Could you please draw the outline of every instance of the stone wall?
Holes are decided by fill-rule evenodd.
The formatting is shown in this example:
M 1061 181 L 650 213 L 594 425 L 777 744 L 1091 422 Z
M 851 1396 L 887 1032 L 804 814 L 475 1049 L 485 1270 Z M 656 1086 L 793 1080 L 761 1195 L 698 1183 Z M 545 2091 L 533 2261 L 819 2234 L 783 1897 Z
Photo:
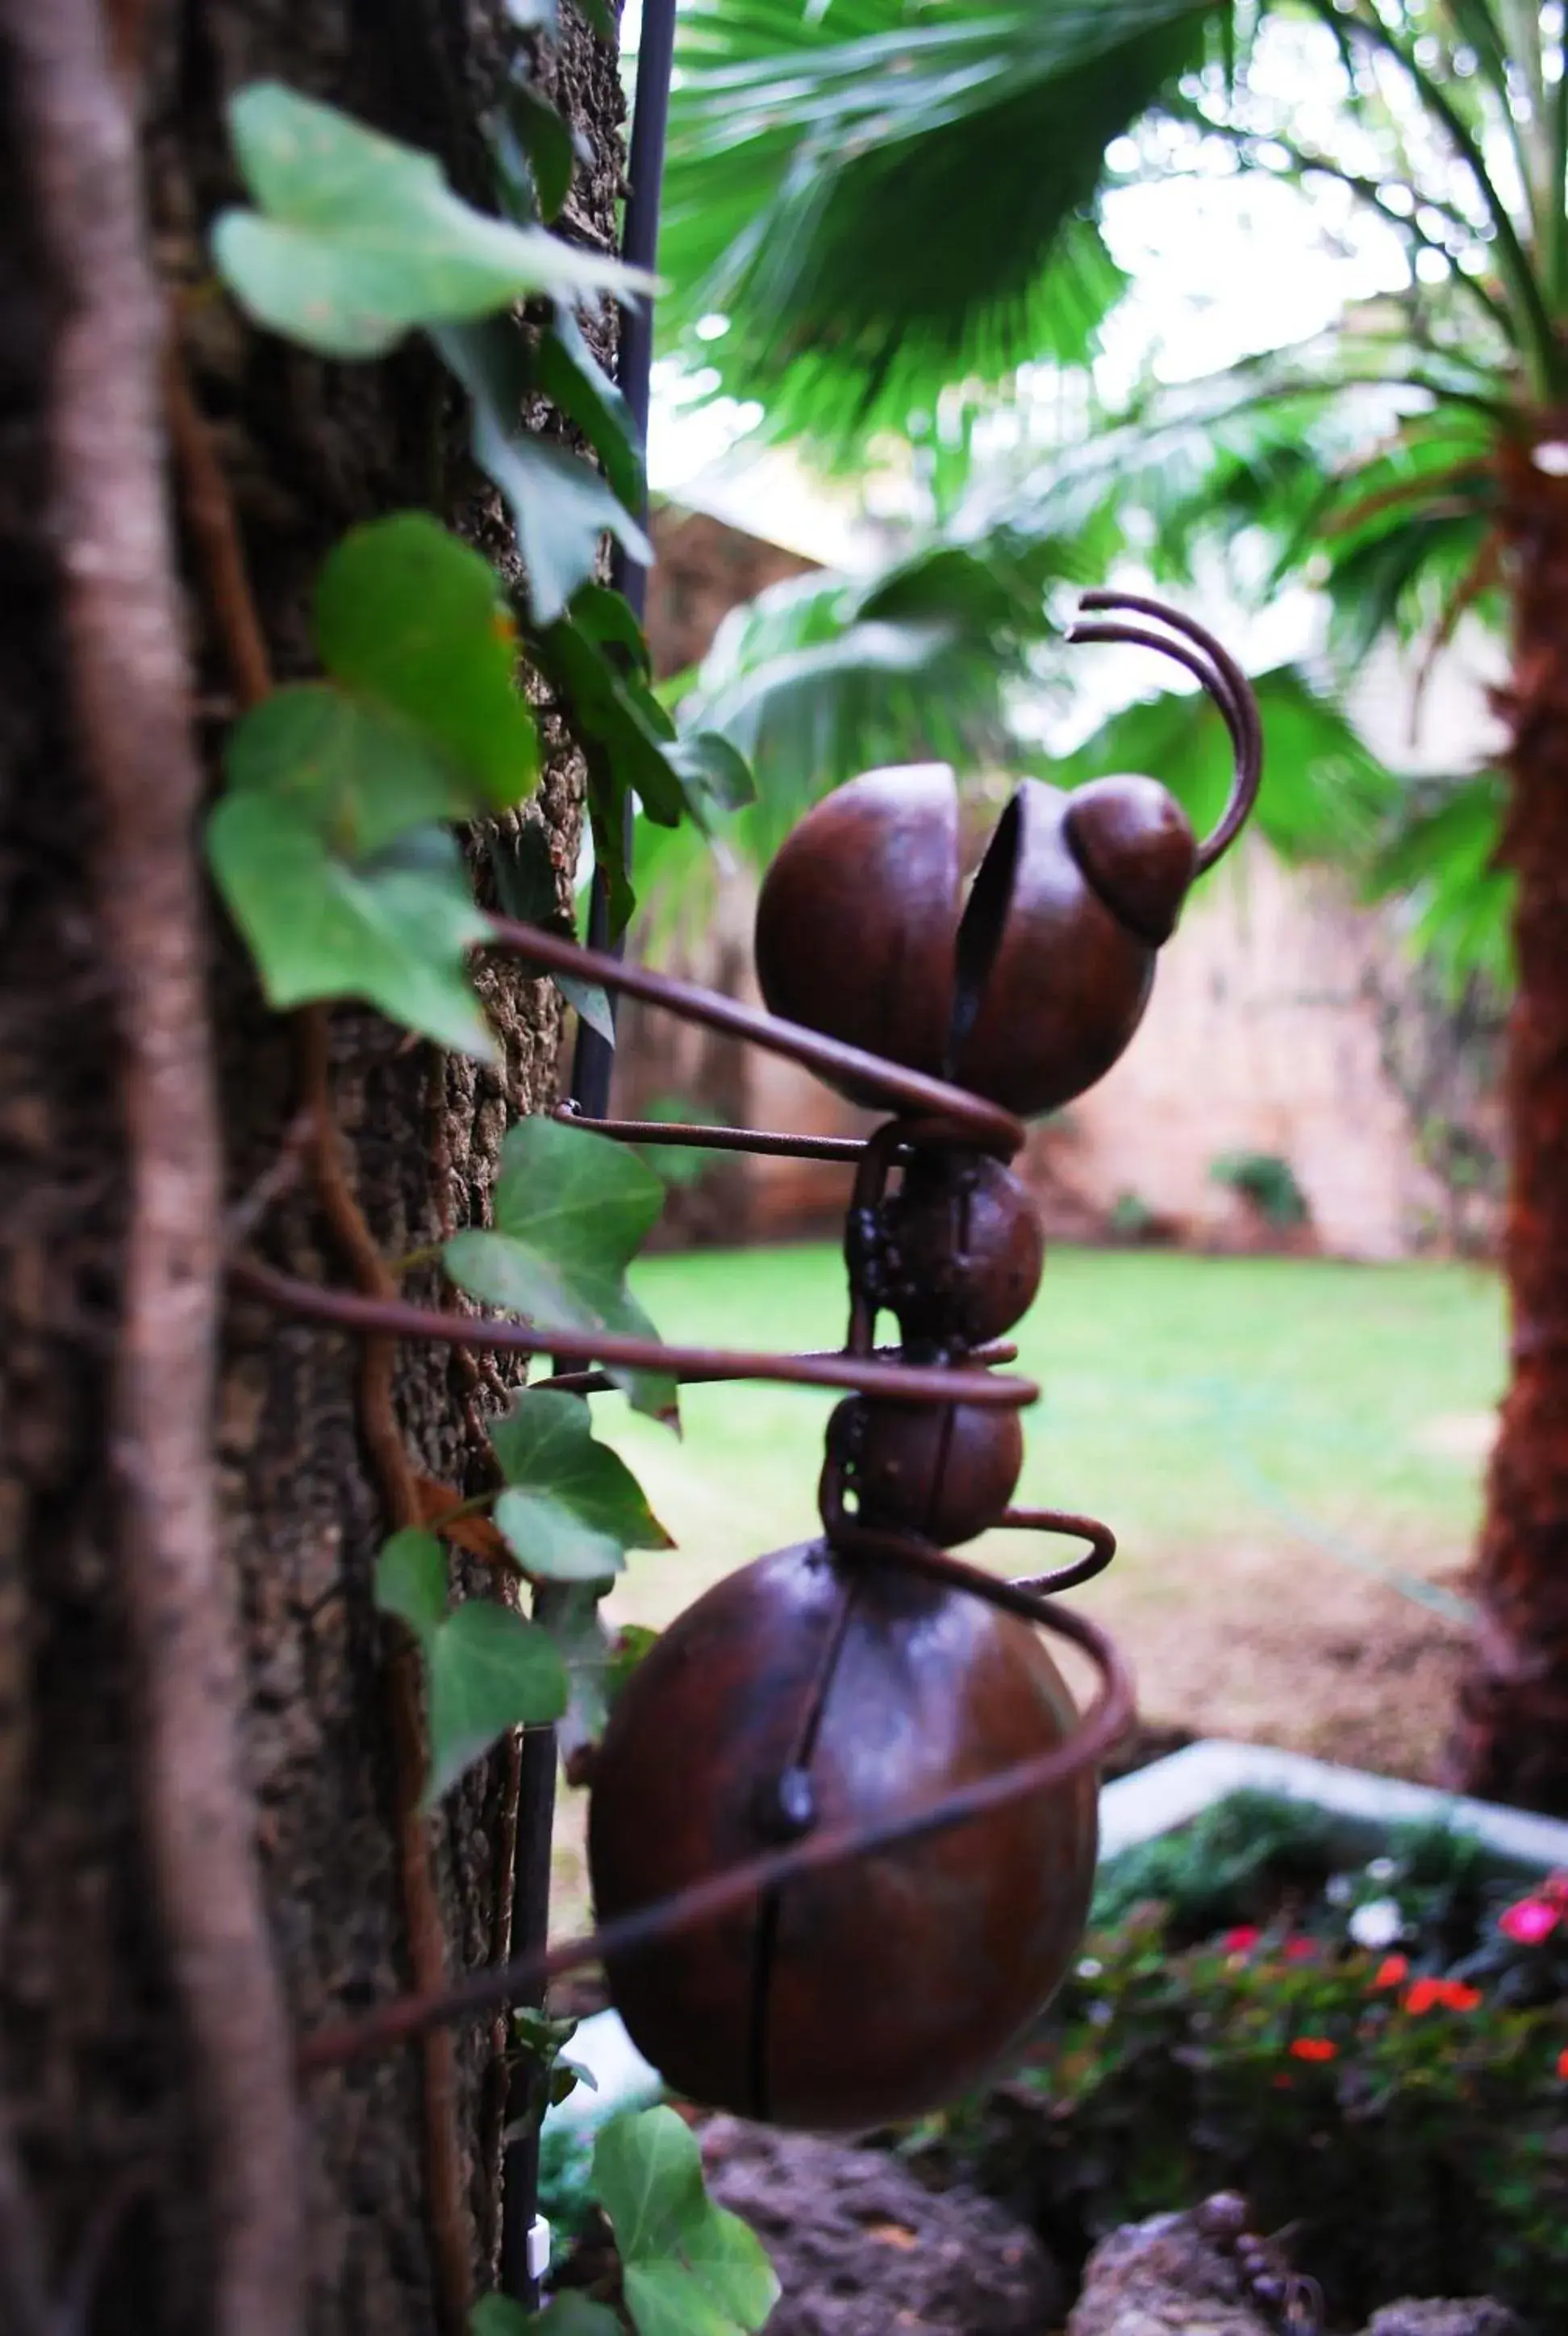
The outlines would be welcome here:
M 1164 953 L 1146 1018 L 1122 1062 L 1037 1143 L 1093 1209 L 1113 1208 L 1125 1195 L 1173 1224 L 1183 1239 L 1222 1247 L 1249 1246 L 1263 1233 L 1256 1210 L 1212 1172 L 1224 1154 L 1267 1154 L 1287 1163 L 1310 1210 L 1310 1236 L 1324 1249 L 1347 1258 L 1391 1259 L 1459 1238 L 1482 1246 L 1487 1231 L 1479 1207 L 1457 1227 L 1446 1189 L 1421 1157 L 1421 1132 L 1389 1066 L 1386 1029 L 1391 1001 L 1402 998 L 1412 978 L 1388 915 L 1356 905 L 1332 873 L 1288 870 L 1254 842 L 1211 879 Z
M 1490 1211 L 1481 1196 L 1457 1222 L 1444 1185 L 1423 1163 L 1412 1111 L 1386 1063 L 1386 1013 L 1410 978 L 1387 917 L 1355 905 L 1331 874 L 1285 871 L 1262 846 L 1250 845 L 1197 896 L 1163 956 L 1149 1011 L 1126 1056 L 1098 1086 L 1032 1135 L 1026 1160 L 1052 1231 L 1060 1237 L 1097 1237 L 1135 1218 L 1154 1235 L 1223 1249 L 1250 1249 L 1273 1238 L 1251 1205 L 1212 1173 L 1222 1154 L 1260 1153 L 1288 1163 L 1311 1212 L 1303 1242 L 1350 1259 L 1392 1259 L 1437 1246 L 1485 1247 Z M 803 1071 L 751 1051 L 640 1016 L 628 1024 L 619 1103 L 632 1109 L 653 1095 L 688 1095 L 718 1116 L 803 1132 L 851 1134 L 871 1124 Z M 675 1222 L 690 1238 L 782 1239 L 828 1227 L 842 1210 L 848 1177 L 818 1163 L 765 1160 L 731 1164 L 678 1202 Z M 756 999 L 748 949 L 755 885 L 738 873 L 723 881 L 699 928 L 667 960 L 674 968 Z M 1494 1108 L 1483 1101 L 1476 1114 L 1485 1128 Z
M 706 514 L 666 502 L 655 511 L 650 526 L 657 560 L 649 576 L 647 628 L 656 674 L 662 678 L 685 670 L 704 656 L 725 615 L 773 584 L 813 570 L 813 561 L 727 526 Z

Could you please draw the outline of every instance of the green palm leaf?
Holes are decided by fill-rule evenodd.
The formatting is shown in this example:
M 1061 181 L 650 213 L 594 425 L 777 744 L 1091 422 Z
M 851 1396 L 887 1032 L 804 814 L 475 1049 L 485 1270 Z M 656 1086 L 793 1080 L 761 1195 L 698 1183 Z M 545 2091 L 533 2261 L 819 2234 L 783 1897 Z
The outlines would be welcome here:
M 938 15 L 914 0 L 835 0 L 825 11 L 769 0 L 696 0 L 682 15 L 660 258 L 676 288 L 664 314 L 667 328 L 687 331 L 713 314 L 731 320 L 722 338 L 695 345 L 731 395 L 764 398 L 773 429 L 843 445 L 878 425 L 902 427 L 953 379 L 998 382 L 1025 359 L 1082 363 L 1122 283 L 1094 224 L 1105 145 L 1201 54 L 1214 0 L 950 0 Z
M 938 759 L 971 771 L 1011 752 L 1010 694 L 1029 676 L 1031 652 L 1056 636 L 1047 604 L 1052 587 L 1088 580 L 1097 560 L 1094 543 L 999 529 L 970 544 L 940 540 L 902 558 L 865 584 L 829 572 L 776 585 L 726 618 L 678 711 L 683 730 L 718 730 L 745 754 L 754 771 L 758 798 L 727 831 L 734 846 L 760 863 L 812 801 L 856 773 L 886 762 Z
M 1510 872 L 1497 865 L 1506 786 L 1501 773 L 1487 769 L 1452 779 L 1426 781 L 1409 790 L 1368 870 L 1368 889 L 1372 897 L 1397 897 L 1406 902 L 1411 947 L 1438 971 L 1450 995 L 1457 998 L 1469 981 L 1480 976 L 1497 994 L 1507 994 L 1515 979 L 1511 930 L 1514 886 Z

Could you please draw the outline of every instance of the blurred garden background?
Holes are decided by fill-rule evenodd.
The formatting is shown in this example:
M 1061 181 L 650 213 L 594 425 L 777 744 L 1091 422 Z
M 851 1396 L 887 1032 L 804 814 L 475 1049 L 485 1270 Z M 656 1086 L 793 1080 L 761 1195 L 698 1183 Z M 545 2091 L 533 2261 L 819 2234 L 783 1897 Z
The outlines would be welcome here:
M 1021 1497 L 1105 1513 L 1123 1541 L 1115 1568 L 1085 1594 L 1126 1640 L 1151 1722 L 1258 1739 L 1561 1808 L 1568 1800 L 1568 1466 L 1556 1457 L 1557 1290 L 1568 1321 L 1568 978 L 1559 898 L 1568 875 L 1561 760 L 1568 746 L 1568 93 L 1561 5 L 1383 0 L 684 0 L 677 25 L 649 471 L 656 507 L 648 628 L 662 696 L 685 730 L 721 730 L 752 762 L 758 798 L 701 836 L 637 821 L 630 946 L 657 961 L 754 998 L 748 941 L 759 874 L 786 828 L 824 790 L 879 763 L 950 761 L 980 834 L 1017 779 L 1149 771 L 1205 822 L 1223 794 L 1229 748 L 1214 710 L 1138 650 L 1065 645 L 1076 594 L 1092 583 L 1161 592 L 1217 629 L 1254 676 L 1268 748 L 1257 831 L 1191 902 L 1130 1052 L 1097 1089 L 1034 1130 L 1026 1160 L 1052 1245 L 1020 1359 L 1042 1382 Z M 638 1288 L 666 1336 L 813 1348 L 841 1335 L 842 1173 L 813 1163 L 677 1159 L 663 1241 Z M 825 1402 L 779 1389 L 690 1391 L 683 1442 L 605 1412 L 678 1547 L 633 1560 L 610 1615 L 657 1627 L 723 1570 L 811 1531 Z M 842 1134 L 872 1124 L 798 1072 L 631 1011 L 618 1050 L 615 1109 Z M 1508 1374 L 1509 1297 L 1523 1338 L 1487 1514 L 1487 1465 Z M 1004 1568 L 1018 1557 L 997 1534 L 978 1553 Z M 572 1826 L 559 1850 L 571 1904 Z

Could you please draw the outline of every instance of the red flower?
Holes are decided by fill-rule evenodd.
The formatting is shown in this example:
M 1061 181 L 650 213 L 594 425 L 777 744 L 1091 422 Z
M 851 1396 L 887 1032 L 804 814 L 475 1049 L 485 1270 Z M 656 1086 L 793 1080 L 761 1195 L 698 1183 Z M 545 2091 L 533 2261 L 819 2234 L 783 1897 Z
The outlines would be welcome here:
M 1498 1928 L 1510 1939 L 1520 1945 L 1532 1946 L 1541 1943 L 1558 1926 L 1564 1908 L 1543 1896 L 1524 1899 L 1509 1906 L 1498 1918 Z
M 1413 2014 L 1420 2014 L 1437 2005 L 1457 2011 L 1467 2011 L 1475 2009 L 1482 2001 L 1481 1990 L 1465 1983 L 1431 1978 L 1422 1978 L 1412 1984 L 1406 1998 L 1406 2010 Z
M 1303 2036 L 1293 2040 L 1288 2048 L 1292 2056 L 1304 2061 L 1321 2063 L 1330 2061 L 1338 2057 L 1339 2048 L 1334 2042 L 1326 2039 Z
M 1373 1990 L 1401 1985 L 1407 1978 L 1409 1968 L 1408 1958 L 1402 1954 L 1394 1954 L 1386 1957 L 1379 1966 L 1371 1984 Z
M 1556 2064 L 1556 2072 L 1559 2078 L 1568 2082 L 1568 2049 L 1564 2049 L 1559 2055 Z
M 1318 1953 L 1318 1943 L 1310 1938 L 1293 1938 L 1286 1942 L 1283 1952 L 1285 1959 L 1290 1961 L 1300 1962 L 1316 1960 Z
M 1258 1942 L 1262 1933 L 1257 1926 L 1238 1926 L 1225 1932 L 1221 1943 L 1227 1952 L 1243 1953 L 1251 1951 Z

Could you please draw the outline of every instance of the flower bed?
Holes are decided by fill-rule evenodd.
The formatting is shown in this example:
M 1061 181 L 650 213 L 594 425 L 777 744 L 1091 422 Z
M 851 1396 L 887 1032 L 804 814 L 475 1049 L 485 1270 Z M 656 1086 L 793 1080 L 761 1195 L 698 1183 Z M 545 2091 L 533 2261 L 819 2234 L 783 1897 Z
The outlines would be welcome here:
M 1295 2259 L 1323 2283 L 1333 2312 L 1349 2326 L 1391 2295 L 1489 2292 L 1510 2302 L 1544 2332 L 1568 2322 L 1568 1876 L 1526 1885 L 1500 1874 L 1474 1840 L 1435 1829 L 1394 1837 L 1385 1855 L 1348 1869 L 1334 1856 L 1330 1822 L 1309 1807 L 1242 1796 L 1105 1869 L 1081 1961 L 1019 2069 L 1003 2086 L 901 2138 L 896 2145 L 933 2179 L 974 2178 L 1027 2216 L 1068 2262 L 1115 2224 L 1234 2185 L 1247 2193 L 1258 2227 L 1299 2224 Z

